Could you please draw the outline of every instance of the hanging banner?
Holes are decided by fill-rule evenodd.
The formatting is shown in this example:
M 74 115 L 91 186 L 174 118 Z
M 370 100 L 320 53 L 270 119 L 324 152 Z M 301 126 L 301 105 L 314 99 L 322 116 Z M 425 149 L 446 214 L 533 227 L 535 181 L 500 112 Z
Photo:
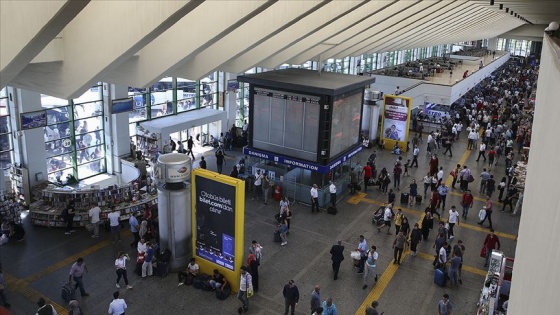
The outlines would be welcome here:
M 392 150 L 396 142 L 401 149 L 403 153 L 406 152 L 407 148 L 409 125 L 410 123 L 412 99 L 408 97 L 392 95 L 388 95 L 384 95 L 382 122 L 382 130 L 380 138 L 385 142 L 385 148 Z

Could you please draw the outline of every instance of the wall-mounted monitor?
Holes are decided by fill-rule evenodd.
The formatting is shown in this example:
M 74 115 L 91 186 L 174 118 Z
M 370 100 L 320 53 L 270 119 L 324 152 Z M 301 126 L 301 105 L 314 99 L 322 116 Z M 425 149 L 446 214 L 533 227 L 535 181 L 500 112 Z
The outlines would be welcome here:
M 23 112 L 20 116 L 21 120 L 21 130 L 25 130 L 44 127 L 47 125 L 47 114 L 46 110 L 42 110 L 40 111 L 24 113 Z
M 132 112 L 134 109 L 134 102 L 132 97 L 128 98 L 122 99 L 117 99 L 112 101 L 111 110 L 111 114 L 115 114 L 128 112 Z

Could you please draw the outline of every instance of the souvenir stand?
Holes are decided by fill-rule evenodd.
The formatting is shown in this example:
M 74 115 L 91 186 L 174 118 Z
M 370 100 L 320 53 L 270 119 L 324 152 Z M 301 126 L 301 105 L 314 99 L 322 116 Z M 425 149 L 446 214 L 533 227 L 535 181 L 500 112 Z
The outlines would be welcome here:
M 509 298 L 513 266 L 513 259 L 506 257 L 501 251 L 493 250 L 490 258 L 488 271 L 484 283 L 477 305 L 477 315 L 497 315 L 506 314 L 503 305 Z

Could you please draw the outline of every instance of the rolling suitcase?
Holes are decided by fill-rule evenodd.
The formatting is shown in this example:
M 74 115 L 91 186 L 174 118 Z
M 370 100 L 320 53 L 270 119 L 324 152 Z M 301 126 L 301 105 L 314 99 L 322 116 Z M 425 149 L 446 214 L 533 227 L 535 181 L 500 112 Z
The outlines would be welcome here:
M 282 242 L 281 236 L 280 235 L 280 231 L 278 230 L 274 232 L 273 239 L 274 242 Z
M 434 283 L 437 285 L 441 287 L 445 287 L 446 281 L 446 277 L 444 271 L 443 272 L 440 268 L 436 268 L 434 274 Z
M 71 302 L 70 301 L 75 299 L 75 294 L 76 292 L 74 288 L 71 284 L 67 284 L 65 283 L 62 288 L 61 292 L 61 296 L 63 300 L 67 303 Z
M 416 203 L 419 204 L 422 202 L 422 197 L 421 195 L 417 195 L 416 198 Z
M 401 195 L 400 200 L 401 204 L 407 204 L 409 199 L 409 193 L 401 193 Z

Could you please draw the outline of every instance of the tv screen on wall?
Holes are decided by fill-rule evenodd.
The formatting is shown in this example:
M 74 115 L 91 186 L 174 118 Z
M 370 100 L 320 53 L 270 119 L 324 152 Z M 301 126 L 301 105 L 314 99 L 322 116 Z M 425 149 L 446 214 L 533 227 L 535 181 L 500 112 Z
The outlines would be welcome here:
M 128 112 L 132 112 L 134 109 L 134 102 L 132 98 L 124 98 L 126 99 L 121 99 L 113 100 L 112 103 L 111 110 L 111 114 L 115 114 Z
M 39 111 L 26 113 L 22 113 L 21 116 L 21 126 L 22 130 L 26 130 L 31 129 L 45 127 L 47 124 L 47 115 L 46 110 L 43 110 Z

